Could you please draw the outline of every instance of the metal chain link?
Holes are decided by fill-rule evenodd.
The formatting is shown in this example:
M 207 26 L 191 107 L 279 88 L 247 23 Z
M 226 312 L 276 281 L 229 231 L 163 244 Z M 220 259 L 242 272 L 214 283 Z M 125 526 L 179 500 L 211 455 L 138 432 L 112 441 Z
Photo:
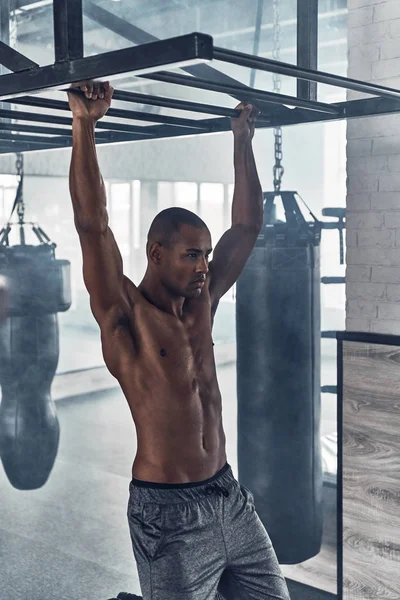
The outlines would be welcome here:
M 275 164 L 273 168 L 274 186 L 274 190 L 279 195 L 281 186 L 284 169 L 282 165 L 283 154 L 282 145 L 282 127 L 275 127 L 273 131 L 275 139 Z M 281 39 L 281 28 L 280 23 L 281 19 L 280 10 L 281 3 L 280 0 L 273 0 L 274 23 L 273 28 L 273 51 L 272 55 L 274 60 L 280 61 Z M 281 76 L 277 73 L 273 73 L 273 91 L 279 94 L 281 90 Z
M 17 212 L 20 224 L 22 224 L 24 220 L 25 206 L 23 196 L 22 185 L 20 189 L 20 194 L 18 198 L 17 205 Z M 16 155 L 17 156 L 16 163 L 16 167 L 17 175 L 21 180 L 23 176 L 23 167 L 24 169 L 23 154 L 18 152 Z

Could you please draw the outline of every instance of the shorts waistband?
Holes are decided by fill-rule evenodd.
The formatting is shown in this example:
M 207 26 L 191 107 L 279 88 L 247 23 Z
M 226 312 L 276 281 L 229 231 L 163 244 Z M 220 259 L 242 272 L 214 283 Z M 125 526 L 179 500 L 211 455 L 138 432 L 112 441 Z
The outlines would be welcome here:
M 236 482 L 230 465 L 227 462 L 215 475 L 205 480 L 193 482 L 174 484 L 150 482 L 139 480 L 133 477 L 129 487 L 130 497 L 132 501 L 136 502 L 153 503 L 175 503 L 184 501 L 193 500 L 209 495 L 215 494 L 225 496 L 229 496 L 229 487 Z

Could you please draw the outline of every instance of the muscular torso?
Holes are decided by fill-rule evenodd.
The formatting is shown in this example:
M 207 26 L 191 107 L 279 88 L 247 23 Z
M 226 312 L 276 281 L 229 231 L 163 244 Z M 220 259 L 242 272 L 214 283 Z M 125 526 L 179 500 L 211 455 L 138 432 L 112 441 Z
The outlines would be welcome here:
M 162 311 L 146 300 L 137 288 L 128 289 L 129 310 L 117 306 L 102 327 L 102 339 L 103 355 L 108 369 L 118 380 L 128 402 L 137 432 L 137 451 L 132 470 L 133 476 L 142 480 L 156 482 L 181 483 L 204 480 L 215 474 L 226 463 L 225 438 L 222 423 L 222 411 L 221 398 L 217 380 L 211 331 L 212 323 L 210 296 L 206 284 L 200 297 L 185 301 L 183 314 L 181 319 Z

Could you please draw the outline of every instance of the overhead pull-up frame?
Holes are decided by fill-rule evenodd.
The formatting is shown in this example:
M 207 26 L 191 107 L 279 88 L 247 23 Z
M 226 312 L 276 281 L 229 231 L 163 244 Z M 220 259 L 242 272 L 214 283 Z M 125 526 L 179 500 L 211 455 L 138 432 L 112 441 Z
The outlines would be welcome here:
M 0 41 L 0 64 L 13 72 L 0 75 L 0 150 L 2 154 L 69 147 L 72 143 L 71 118 L 62 115 L 62 111 L 70 110 L 67 102 L 40 97 L 40 93 L 49 90 L 67 90 L 69 84 L 90 79 L 112 79 L 126 73 L 149 80 L 221 93 L 242 101 L 254 103 L 262 110 L 256 127 L 264 128 L 387 114 L 400 112 L 400 90 L 390 88 L 335 75 L 317 70 L 317 31 L 318 0 L 298 0 L 297 65 L 280 62 L 214 46 L 212 38 L 206 34 L 194 33 L 166 40 L 160 40 L 87 0 L 53 0 L 55 64 L 41 67 L 5 43 Z M 136 92 L 115 90 L 113 106 L 107 114 L 107 118 L 97 124 L 96 139 L 98 143 L 116 143 L 221 132 L 230 130 L 230 118 L 240 115 L 239 111 L 223 106 L 192 102 Z M 253 69 L 297 78 L 297 96 L 289 96 L 247 86 L 206 63 L 219 61 Z M 135 45 L 128 48 L 87 57 L 83 57 L 83 14 L 98 24 L 129 40 Z M 371 98 L 334 103 L 324 103 L 317 100 L 317 83 L 370 94 Z M 161 107 L 176 110 L 177 116 L 167 116 L 144 110 L 143 105 Z M 140 104 L 140 110 L 118 109 L 118 102 Z M 185 112 L 204 114 L 207 118 L 188 118 L 183 116 Z M 178 67 L 188 74 L 167 71 Z M 14 105 L 24 105 L 27 110 L 15 110 Z M 39 113 L 34 111 L 37 107 L 44 110 Z M 54 110 L 61 112 L 60 116 L 53 114 Z M 124 119 L 126 123 L 111 119 Z

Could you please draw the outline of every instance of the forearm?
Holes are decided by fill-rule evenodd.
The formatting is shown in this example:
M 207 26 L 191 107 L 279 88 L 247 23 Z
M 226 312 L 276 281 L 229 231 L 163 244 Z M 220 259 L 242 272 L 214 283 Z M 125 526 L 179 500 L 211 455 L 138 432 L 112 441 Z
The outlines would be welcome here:
M 108 222 L 106 207 L 106 195 L 104 183 L 98 163 L 95 142 L 95 120 L 74 118 L 72 127 L 73 141 L 69 180 L 76 225 L 105 229 Z
M 247 225 L 252 227 L 261 228 L 263 220 L 263 196 L 262 189 L 257 170 L 251 141 L 244 143 L 239 141 L 234 138 L 234 155 L 235 183 L 232 210 L 232 225 L 241 224 Z

